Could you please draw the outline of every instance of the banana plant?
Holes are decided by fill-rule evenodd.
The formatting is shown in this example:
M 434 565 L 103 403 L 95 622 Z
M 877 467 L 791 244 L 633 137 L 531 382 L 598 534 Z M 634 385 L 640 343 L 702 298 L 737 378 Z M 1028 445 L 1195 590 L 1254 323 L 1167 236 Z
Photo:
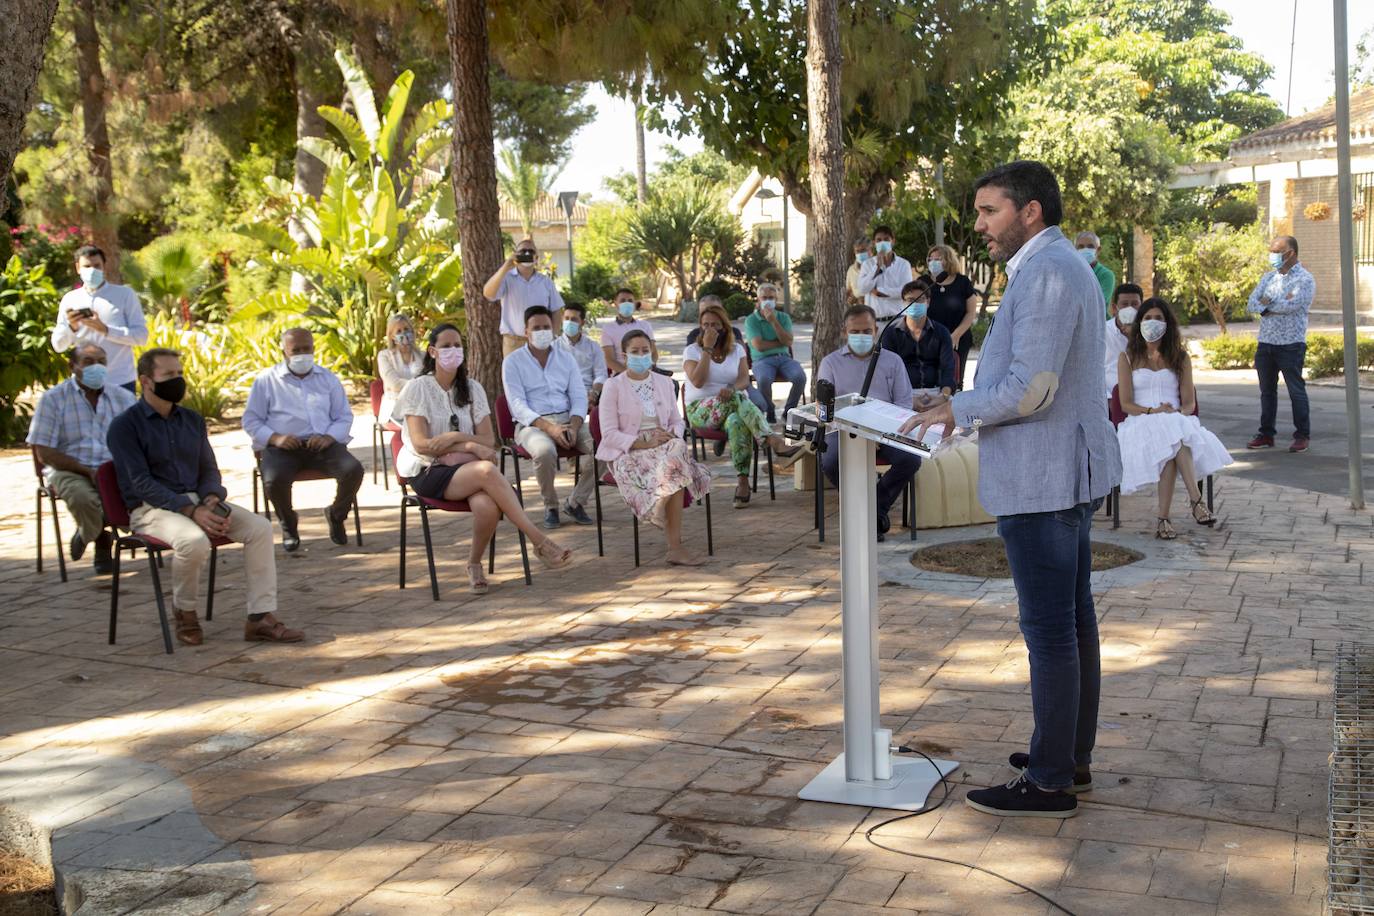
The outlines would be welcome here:
M 236 228 L 239 233 L 266 245 L 273 263 L 311 279 L 306 294 L 274 290 L 245 306 L 248 315 L 296 313 L 316 331 L 322 350 L 347 375 L 361 380 L 375 376 L 375 361 L 390 313 L 404 312 L 421 322 L 454 313 L 460 304 L 461 269 L 446 171 L 437 161 L 452 139 L 452 106 L 441 98 L 427 103 L 406 123 L 414 74 L 404 71 L 391 86 L 380 109 L 364 70 L 345 50 L 334 53 L 346 86 L 352 113 L 333 106 L 320 106 L 319 113 L 338 132 L 336 137 L 301 139 L 301 148 L 326 166 L 324 187 L 319 199 L 295 192 L 286 180 L 268 177 L 270 218 Z M 301 248 L 285 230 L 289 219 L 298 220 L 314 246 Z

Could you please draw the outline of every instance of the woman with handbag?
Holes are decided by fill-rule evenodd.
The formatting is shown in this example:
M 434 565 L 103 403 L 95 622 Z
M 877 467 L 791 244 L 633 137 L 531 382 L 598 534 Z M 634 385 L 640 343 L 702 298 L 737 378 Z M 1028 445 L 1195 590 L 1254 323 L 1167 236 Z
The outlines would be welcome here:
M 530 539 L 541 562 L 551 570 L 566 566 L 571 560 L 571 551 L 555 543 L 525 514 L 511 485 L 498 468 L 493 427 L 486 393 L 478 382 L 467 377 L 460 331 L 454 324 L 444 323 L 431 330 L 420 375 L 408 382 L 396 402 L 395 416 L 402 420 L 402 446 L 397 459 L 397 474 L 408 479 L 408 486 L 419 496 L 450 501 L 467 500 L 473 516 L 473 536 L 467 570 L 472 590 L 482 594 L 489 588 L 483 572 L 482 558 L 503 514 Z

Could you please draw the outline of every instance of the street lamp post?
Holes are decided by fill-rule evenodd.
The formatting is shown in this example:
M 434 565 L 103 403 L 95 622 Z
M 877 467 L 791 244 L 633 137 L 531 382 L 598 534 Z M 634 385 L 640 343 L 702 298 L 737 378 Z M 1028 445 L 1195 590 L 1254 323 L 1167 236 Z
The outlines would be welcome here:
M 560 192 L 558 199 L 565 214 L 565 223 L 567 236 L 568 266 L 568 280 L 570 285 L 573 279 L 574 269 L 573 235 L 572 218 L 580 192 L 574 191 Z
M 1348 433 L 1348 461 L 1350 500 L 1353 509 L 1364 508 L 1362 470 L 1359 378 L 1356 335 L 1352 181 L 1350 157 L 1350 130 L 1348 44 L 1346 0 L 1333 0 L 1335 56 L 1335 97 L 1338 177 L 1339 241 Z
M 781 198 L 782 202 L 783 282 L 783 303 L 784 311 L 790 312 L 790 264 L 789 241 L 789 198 L 785 191 L 781 194 L 767 188 L 762 188 L 755 194 L 759 199 L 766 200 Z

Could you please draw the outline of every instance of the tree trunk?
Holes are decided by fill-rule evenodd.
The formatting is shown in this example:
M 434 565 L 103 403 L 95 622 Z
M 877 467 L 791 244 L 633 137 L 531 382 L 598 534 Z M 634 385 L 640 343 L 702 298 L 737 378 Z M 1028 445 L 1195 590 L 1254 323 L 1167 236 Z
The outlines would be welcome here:
M 57 0 L 0 0 L 0 59 L 6 62 L 4 79 L 0 79 L 0 217 L 5 214 L 9 196 L 7 192 L 9 178 L 15 157 L 20 149 L 26 117 L 34 102 L 37 80 L 42 67 L 45 47 L 57 8 Z
M 117 233 L 117 216 L 110 211 L 113 194 L 113 177 L 110 142 L 107 121 L 107 86 L 101 62 L 94 0 L 77 0 L 74 7 L 74 28 L 77 51 L 78 78 L 83 117 L 84 145 L 95 186 L 94 211 L 90 216 L 92 241 L 104 251 L 105 274 L 116 283 L 120 278 L 120 257 Z
M 812 373 L 815 378 L 823 357 L 837 348 L 841 339 L 848 243 L 845 208 L 843 146 L 841 126 L 841 55 L 837 0 L 809 0 L 807 7 L 808 38 L 806 55 L 810 184 L 809 201 L 814 232 L 815 288 L 816 313 L 812 345 Z
M 493 399 L 500 393 L 502 350 L 499 328 L 500 307 L 483 296 L 482 285 L 503 264 L 489 77 L 489 47 L 486 0 L 447 0 L 447 37 L 452 70 L 453 101 L 455 108 L 451 169 L 462 263 L 462 284 L 467 321 L 466 350 L 471 373 Z
M 646 201 L 648 192 L 645 130 L 643 119 L 644 113 L 642 85 L 636 81 L 634 101 L 636 152 L 636 177 L 637 201 L 642 204 Z

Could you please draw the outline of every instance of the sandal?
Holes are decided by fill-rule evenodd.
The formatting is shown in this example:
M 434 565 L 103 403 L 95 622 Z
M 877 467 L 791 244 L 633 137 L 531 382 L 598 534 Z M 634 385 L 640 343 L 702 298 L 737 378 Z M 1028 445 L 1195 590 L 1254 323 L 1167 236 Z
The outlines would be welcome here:
M 1191 502 L 1192 515 L 1195 521 L 1199 525 L 1209 527 L 1215 526 L 1217 519 L 1206 507 L 1203 498 L 1199 497 L 1198 499 Z
M 1176 539 L 1177 535 L 1170 521 L 1167 517 L 1160 517 L 1158 520 L 1155 537 L 1162 540 L 1171 540 Z
M 561 547 L 550 538 L 546 538 L 543 542 L 536 547 L 536 556 L 546 568 L 553 570 L 563 568 L 570 564 L 573 550 Z
M 481 563 L 467 564 L 467 572 L 470 582 L 470 590 L 476 594 L 485 594 L 488 590 L 489 584 L 485 577 Z

